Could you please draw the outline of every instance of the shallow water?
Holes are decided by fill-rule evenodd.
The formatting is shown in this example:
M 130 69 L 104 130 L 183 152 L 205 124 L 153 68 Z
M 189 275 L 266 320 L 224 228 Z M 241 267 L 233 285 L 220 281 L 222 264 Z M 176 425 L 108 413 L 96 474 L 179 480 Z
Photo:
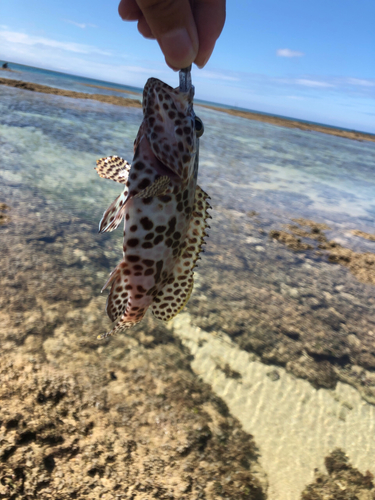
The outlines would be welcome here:
M 269 482 L 269 499 L 298 499 L 304 486 L 313 480 L 314 467 L 323 468 L 323 458 L 338 445 L 348 453 L 355 466 L 374 473 L 373 407 L 375 403 L 375 287 L 374 273 L 375 241 L 351 233 L 355 230 L 374 235 L 375 209 L 375 143 L 354 141 L 316 133 L 278 127 L 196 107 L 196 111 L 205 124 L 205 133 L 201 142 L 199 184 L 211 197 L 211 227 L 205 253 L 197 269 L 195 289 L 184 313 L 169 325 L 176 337 L 193 353 L 192 369 L 214 388 L 259 447 L 260 460 Z M 99 292 L 109 273 L 121 258 L 121 229 L 108 235 L 95 234 L 103 211 L 122 189 L 116 184 L 99 178 L 94 169 L 96 158 L 117 154 L 131 162 L 133 144 L 141 119 L 141 110 L 0 87 L 0 202 L 10 207 L 0 231 L 2 258 L 2 321 L 13 328 L 5 333 L 4 349 L 11 354 L 21 347 L 58 365 L 78 367 L 85 355 L 80 343 L 99 354 L 111 365 L 123 340 L 121 336 L 102 344 L 94 339 L 110 326 L 105 314 L 105 298 Z M 270 430 L 278 423 L 270 417 L 275 412 L 280 420 L 294 414 L 291 425 L 282 427 L 282 441 L 291 442 L 284 455 L 290 461 L 305 440 L 312 444 L 307 455 L 302 449 L 294 467 L 287 466 L 277 433 Z M 147 345 L 159 324 L 150 317 L 134 330 Z M 321 409 L 317 427 L 312 426 L 307 403 L 310 399 L 315 410 Z M 337 247 L 351 251 L 344 259 L 334 257 Z M 282 231 L 295 238 L 288 245 L 279 235 Z M 58 354 L 64 343 L 69 346 L 69 355 Z M 250 390 L 252 376 L 261 389 Z M 297 397 L 286 396 L 295 386 Z M 274 383 L 266 376 L 274 371 Z M 367 253 L 366 261 L 357 255 Z

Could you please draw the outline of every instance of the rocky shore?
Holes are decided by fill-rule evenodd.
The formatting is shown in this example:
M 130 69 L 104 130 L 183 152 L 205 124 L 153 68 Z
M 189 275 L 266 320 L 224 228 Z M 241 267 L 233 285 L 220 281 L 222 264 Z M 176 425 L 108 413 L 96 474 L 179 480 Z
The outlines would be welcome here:
M 233 109 L 228 109 L 207 105 L 198 105 L 203 107 L 235 116 L 272 124 L 278 126 L 318 132 L 354 140 L 375 142 L 375 135 L 357 131 L 350 131 L 337 128 L 314 124 L 305 123 L 301 121 L 257 113 L 248 111 L 241 111 Z M 0 85 L 6 85 L 27 90 L 74 98 L 87 99 L 91 99 L 116 105 L 134 107 L 141 107 L 141 100 L 98 94 L 90 94 L 65 90 L 38 84 L 3 78 L 0 78 Z M 109 87 L 84 84 L 87 86 L 122 92 L 122 90 Z M 131 91 L 125 91 L 129 94 L 137 94 Z
M 5 85 L 25 90 L 73 98 L 82 99 L 89 99 L 121 106 L 134 107 L 141 107 L 141 103 L 140 100 L 108 95 L 98 94 L 91 94 L 60 89 L 39 84 L 4 78 L 0 78 L 0 85 Z
M 191 372 L 189 354 L 166 328 L 150 318 L 128 336 L 121 335 L 104 342 L 96 340 L 97 335 L 109 327 L 105 317 L 103 297 L 98 297 L 98 291 L 109 268 L 110 247 L 103 251 L 89 225 L 78 219 L 64 215 L 28 194 L 9 187 L 1 205 L 7 216 L 1 226 L 0 250 L 1 254 L 0 333 L 3 354 L 0 360 L 0 433 L 0 498 L 16 500 L 33 498 L 59 500 L 75 498 L 130 499 L 241 499 L 262 500 L 266 498 L 267 481 L 258 461 L 256 446 L 251 436 L 244 432 L 236 419 L 230 415 L 224 402 Z
M 311 123 L 307 123 L 297 120 L 258 113 L 254 112 L 231 109 L 227 109 L 208 105 L 201 106 L 235 116 L 267 123 L 278 126 L 290 128 L 296 128 L 307 131 L 313 131 L 354 140 L 375 142 L 375 135 L 353 130 L 343 130 L 338 128 L 315 124 Z

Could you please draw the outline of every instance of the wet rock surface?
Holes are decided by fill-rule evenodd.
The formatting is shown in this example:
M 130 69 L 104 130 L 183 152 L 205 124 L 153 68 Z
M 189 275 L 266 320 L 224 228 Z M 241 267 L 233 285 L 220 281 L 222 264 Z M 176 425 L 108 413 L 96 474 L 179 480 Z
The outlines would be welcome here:
M 0 498 L 13 499 L 129 498 L 224 499 L 265 499 L 266 479 L 257 461 L 257 449 L 252 439 L 229 414 L 226 405 L 190 371 L 188 354 L 165 327 L 149 317 L 129 334 L 102 341 L 96 340 L 96 336 L 107 329 L 109 323 L 104 313 L 105 297 L 98 297 L 100 288 L 118 253 L 113 251 L 110 237 L 100 248 L 92 227 L 31 197 L 8 186 L 5 190 L 6 205 L 11 205 L 12 220 L 1 228 L 1 293 L 0 332 L 3 354 L 0 360 L 0 427 Z
M 330 455 L 325 458 L 325 464 L 328 474 L 318 471 L 315 472 L 315 481 L 304 490 L 302 494 L 301 500 L 373 500 L 375 497 L 375 487 L 373 481 L 373 476 L 370 472 L 362 473 L 352 466 L 349 462 L 348 458 L 342 450 L 336 449 Z
M 4 85 L 20 89 L 37 92 L 73 98 L 86 99 L 90 99 L 120 106 L 135 107 L 141 107 L 141 102 L 137 99 L 133 99 L 110 95 L 96 94 L 91 94 L 61 89 L 35 83 L 27 82 L 5 78 L 0 78 L 0 85 Z
M 197 325 L 207 331 L 224 331 L 244 349 L 257 354 L 264 363 L 283 366 L 296 376 L 307 379 L 316 387 L 334 388 L 338 380 L 349 383 L 358 389 L 368 402 L 375 403 L 375 290 L 372 283 L 371 260 L 375 255 L 375 251 L 359 252 L 362 240 L 369 247 L 373 242 L 356 237 L 351 250 L 338 243 L 329 244 L 326 234 L 330 228 L 327 224 L 304 219 L 294 219 L 282 229 L 273 229 L 276 223 L 260 213 L 257 217 L 232 210 L 220 209 L 213 213 L 213 224 L 220 228 L 221 232 L 212 231 L 198 271 L 206 278 L 196 280 L 196 290 L 187 307 Z M 336 256 L 349 251 L 354 261 L 342 262 Z M 364 265 L 353 266 L 360 255 Z

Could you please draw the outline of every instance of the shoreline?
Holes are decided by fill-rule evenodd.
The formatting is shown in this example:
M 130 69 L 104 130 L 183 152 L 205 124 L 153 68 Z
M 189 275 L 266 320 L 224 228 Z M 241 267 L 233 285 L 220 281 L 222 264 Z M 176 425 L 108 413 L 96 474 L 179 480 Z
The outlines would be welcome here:
M 213 110 L 226 113 L 234 116 L 263 122 L 278 126 L 289 128 L 297 128 L 306 131 L 314 131 L 346 138 L 353 140 L 375 142 L 375 134 L 366 133 L 353 130 L 344 130 L 334 127 L 307 123 L 291 118 L 285 118 L 274 116 L 264 115 L 260 113 L 249 111 L 242 111 L 231 109 L 224 109 L 219 107 L 207 105 L 199 105 L 199 106 Z
M 375 134 L 366 133 L 353 130 L 344 130 L 337 128 L 322 125 L 305 123 L 297 120 L 266 115 L 250 111 L 242 111 L 231 109 L 226 109 L 215 106 L 200 104 L 195 105 L 212 110 L 222 112 L 234 116 L 267 123 L 278 126 L 289 128 L 295 128 L 306 131 L 313 131 L 359 141 L 366 141 L 375 142 Z M 74 98 L 97 100 L 98 101 L 121 106 L 134 107 L 141 108 L 141 102 L 137 99 L 126 98 L 117 96 L 111 96 L 99 94 L 89 94 L 82 92 L 71 91 L 34 83 L 4 78 L 0 78 L 0 85 L 4 85 L 31 91 Z M 107 89 L 130 94 L 135 93 L 131 91 L 125 91 L 108 87 L 102 87 L 89 84 L 83 84 L 87 86 Z
M 4 78 L 0 78 L 0 85 L 4 85 L 25 90 L 48 94 L 74 98 L 94 100 L 111 104 L 129 107 L 141 107 L 141 103 L 139 100 L 135 99 L 99 94 L 91 94 L 67 90 L 34 83 L 26 82 Z

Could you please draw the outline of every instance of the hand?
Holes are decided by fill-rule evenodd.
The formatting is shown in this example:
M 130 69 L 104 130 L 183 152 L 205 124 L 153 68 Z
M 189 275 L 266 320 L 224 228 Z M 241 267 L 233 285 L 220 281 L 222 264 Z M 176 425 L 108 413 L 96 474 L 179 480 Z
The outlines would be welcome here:
M 188 0 L 121 0 L 119 7 L 119 14 L 123 20 L 132 21 L 138 21 L 138 30 L 146 38 L 156 38 L 165 57 L 167 64 L 173 69 L 177 70 L 188 66 L 193 62 L 201 69 L 208 61 L 214 48 L 215 43 L 223 28 L 225 20 L 225 0 L 192 0 L 192 6 Z

